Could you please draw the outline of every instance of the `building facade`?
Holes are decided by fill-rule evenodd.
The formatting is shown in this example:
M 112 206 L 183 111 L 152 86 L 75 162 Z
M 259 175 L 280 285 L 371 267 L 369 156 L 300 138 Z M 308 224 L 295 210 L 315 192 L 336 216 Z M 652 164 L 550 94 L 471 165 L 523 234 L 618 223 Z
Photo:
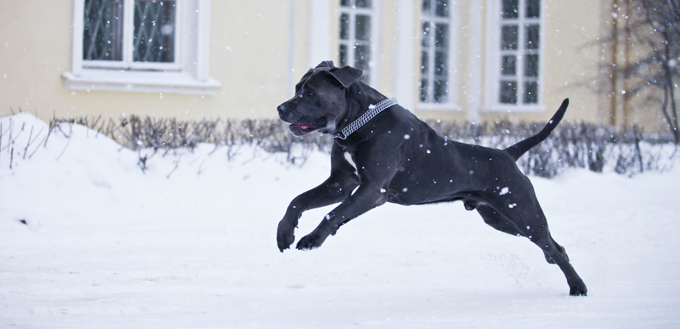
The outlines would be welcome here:
M 277 105 L 292 96 L 295 83 L 310 68 L 325 60 L 333 60 L 337 66 L 352 65 L 365 71 L 362 80 L 422 117 L 478 122 L 497 119 L 544 121 L 550 117 L 564 98 L 572 99 L 566 120 L 621 125 L 622 105 L 615 90 L 598 91 L 593 82 L 603 80 L 602 63 L 609 59 L 612 51 L 596 42 L 608 34 L 616 18 L 612 13 L 619 9 L 611 0 L 271 0 L 77 0 L 0 1 L 0 117 L 20 111 L 35 113 L 42 118 L 90 116 L 117 117 L 131 114 L 183 118 L 275 118 Z M 664 125 L 653 115 L 628 111 L 625 122 L 644 125 L 648 130 L 664 130 Z

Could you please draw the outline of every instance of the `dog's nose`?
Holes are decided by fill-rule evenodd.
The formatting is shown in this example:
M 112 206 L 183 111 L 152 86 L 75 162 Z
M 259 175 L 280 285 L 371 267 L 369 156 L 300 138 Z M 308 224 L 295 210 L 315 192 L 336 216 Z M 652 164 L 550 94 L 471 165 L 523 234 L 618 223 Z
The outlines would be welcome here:
M 277 111 L 281 114 L 286 111 L 286 105 L 284 104 L 282 104 L 277 107 Z

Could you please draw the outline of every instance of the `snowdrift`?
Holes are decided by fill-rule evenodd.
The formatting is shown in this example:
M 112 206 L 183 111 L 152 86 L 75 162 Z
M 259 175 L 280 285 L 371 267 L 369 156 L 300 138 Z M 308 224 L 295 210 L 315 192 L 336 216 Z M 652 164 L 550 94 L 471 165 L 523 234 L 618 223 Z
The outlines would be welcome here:
M 325 179 L 331 167 L 326 154 L 312 153 L 303 166 L 289 164 L 284 156 L 245 146 L 229 161 L 225 150 L 202 144 L 192 151 L 131 151 L 85 127 L 65 124 L 48 135 L 49 126 L 28 113 L 1 119 L 0 162 L 0 327 L 34 328 L 320 328 L 457 328 L 461 327 L 544 328 L 680 328 L 680 260 L 675 253 L 680 247 L 679 194 L 680 170 L 646 173 L 629 178 L 612 173 L 597 174 L 583 170 L 569 170 L 552 180 L 531 177 L 555 239 L 567 249 L 576 269 L 589 287 L 589 297 L 572 298 L 560 269 L 545 262 L 541 251 L 525 239 L 502 234 L 485 225 L 477 213 L 465 211 L 461 203 L 411 207 L 385 205 L 347 224 L 318 250 L 278 252 L 275 240 L 276 226 L 291 198 Z M 306 212 L 296 233 L 298 238 L 312 230 L 330 208 Z

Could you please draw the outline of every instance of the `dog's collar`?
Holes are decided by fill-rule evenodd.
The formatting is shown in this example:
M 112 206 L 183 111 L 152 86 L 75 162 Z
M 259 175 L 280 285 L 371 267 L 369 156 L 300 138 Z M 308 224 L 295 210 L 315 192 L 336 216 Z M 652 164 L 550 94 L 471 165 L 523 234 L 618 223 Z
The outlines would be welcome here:
M 382 101 L 374 105 L 373 104 L 369 105 L 368 110 L 356 120 L 345 127 L 338 133 L 334 135 L 334 138 L 345 139 L 354 132 L 364 125 L 378 114 L 384 110 L 390 107 L 398 104 L 397 99 L 395 98 L 389 98 Z

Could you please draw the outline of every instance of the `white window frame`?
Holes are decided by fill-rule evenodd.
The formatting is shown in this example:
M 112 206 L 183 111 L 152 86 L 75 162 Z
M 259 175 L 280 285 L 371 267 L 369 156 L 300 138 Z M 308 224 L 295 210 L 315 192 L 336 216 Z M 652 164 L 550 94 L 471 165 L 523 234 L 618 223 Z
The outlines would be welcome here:
M 349 28 L 349 40 L 341 40 L 338 34 L 338 43 L 335 50 L 337 55 L 338 63 L 340 63 L 340 53 L 339 51 L 340 45 L 345 44 L 350 50 L 348 53 L 347 64 L 354 67 L 355 53 L 353 46 L 355 43 L 355 22 L 357 13 L 371 16 L 371 35 L 370 39 L 371 59 L 369 60 L 370 78 L 368 84 L 375 89 L 379 89 L 379 77 L 380 71 L 379 63 L 382 61 L 376 57 L 380 55 L 379 49 L 380 41 L 380 26 L 381 22 L 380 17 L 381 0 L 372 0 L 372 6 L 370 9 L 353 7 L 345 7 L 340 4 L 340 0 L 334 0 L 338 2 L 338 24 L 340 24 L 340 18 L 343 13 L 347 13 L 350 17 Z M 338 32 L 341 30 L 338 27 Z
M 124 43 L 123 61 L 101 61 L 83 60 L 84 0 L 73 0 L 73 29 L 71 71 L 63 74 L 66 88 L 76 90 L 98 90 L 175 93 L 212 95 L 221 87 L 220 83 L 209 76 L 209 58 L 210 0 L 177 0 L 175 40 L 175 63 L 132 62 L 130 49 L 133 45 Z M 124 0 L 124 42 L 132 39 L 133 0 Z
M 518 83 L 518 100 L 517 104 L 500 103 L 500 83 L 503 78 L 501 74 L 502 57 L 504 52 L 501 48 L 501 28 L 504 22 L 501 16 L 502 6 L 502 0 L 490 0 L 487 7 L 487 37 L 486 48 L 488 49 L 486 59 L 485 88 L 486 90 L 484 112 L 540 113 L 546 110 L 544 103 L 545 77 L 545 46 L 546 42 L 544 30 L 545 26 L 546 8 L 544 0 L 539 0 L 540 10 L 540 18 L 527 19 L 523 14 L 526 0 L 519 0 L 520 15 L 515 21 L 519 28 L 516 68 L 516 79 Z M 525 39 L 524 26 L 531 23 L 539 23 L 539 47 L 535 52 L 539 54 L 538 69 L 538 81 L 537 103 L 524 104 L 523 100 L 524 80 L 523 81 L 524 65 Z
M 446 22 L 449 26 L 448 72 L 448 79 L 447 98 L 446 102 L 439 103 L 431 102 L 422 102 L 420 98 L 420 89 L 422 77 L 421 68 L 421 51 L 418 52 L 417 60 L 418 64 L 418 71 L 417 88 L 418 92 L 416 96 L 418 110 L 433 111 L 462 111 L 462 107 L 458 103 L 458 50 L 459 38 L 458 34 L 459 14 L 459 1 L 455 0 L 449 0 L 449 18 L 444 18 L 433 15 L 424 15 L 421 0 L 421 5 L 419 6 L 421 18 L 417 27 L 418 31 L 418 48 L 422 51 L 422 40 L 423 36 L 422 29 L 422 25 L 425 21 Z M 434 77 L 434 66 L 430 64 L 429 80 Z M 434 61 L 434 52 L 430 51 L 429 56 L 432 64 Z M 430 43 L 434 44 L 435 31 L 432 31 Z M 435 0 L 432 0 L 432 10 L 435 10 Z M 432 95 L 433 90 L 430 90 L 430 95 Z

